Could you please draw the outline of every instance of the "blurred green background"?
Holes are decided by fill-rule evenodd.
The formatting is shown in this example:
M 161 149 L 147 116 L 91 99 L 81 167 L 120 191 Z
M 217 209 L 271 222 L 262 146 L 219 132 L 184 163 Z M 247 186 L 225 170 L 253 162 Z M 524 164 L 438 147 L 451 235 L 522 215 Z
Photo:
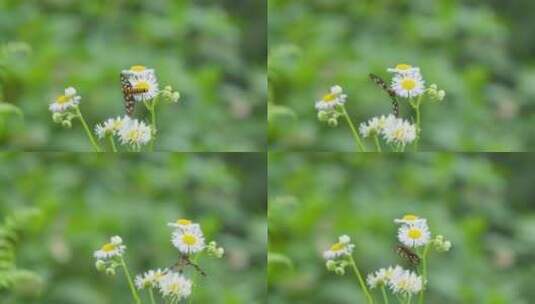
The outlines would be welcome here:
M 423 138 L 419 149 L 426 151 L 444 150 L 451 151 L 535 151 L 535 138 L 533 134 L 535 106 L 535 23 L 533 16 L 535 2 L 530 0 L 503 1 L 499 0 L 365 0 L 361 1 L 329 0 L 292 1 L 272 0 L 268 4 L 269 22 L 269 138 L 271 150 L 355 151 L 355 147 L 345 121 L 340 122 L 341 126 L 333 129 L 317 121 L 314 104 L 334 83 L 343 86 L 349 95 L 347 108 L 356 125 L 375 116 L 390 112 L 389 97 L 367 78 L 370 72 L 389 78 L 386 69 L 400 63 L 408 63 L 419 66 L 428 85 L 435 83 L 447 91 L 447 97 L 441 104 L 423 104 Z
M 1 171 L 0 176 L 0 219 L 26 207 L 34 207 L 41 211 L 41 215 L 24 229 L 24 237 L 18 249 L 17 258 L 18 267 L 34 271 L 41 276 L 44 283 L 41 296 L 30 298 L 37 286 L 19 286 L 22 291 L 0 291 L 0 303 L 5 304 L 31 304 L 35 303 L 82 304 L 130 303 L 131 298 L 126 281 L 120 271 L 113 279 L 94 269 L 93 252 L 113 235 L 121 235 L 127 247 L 126 258 L 132 272 L 138 273 L 153 268 L 169 266 L 176 262 L 178 255 L 170 240 L 172 231 L 166 224 L 181 216 L 200 222 L 207 239 L 214 239 L 226 250 L 224 259 L 202 257 L 199 262 L 208 274 L 194 291 L 194 303 L 220 303 L 233 304 L 266 303 L 265 271 L 267 242 L 266 203 L 266 157 L 259 154 L 202 154 L 198 155 L 154 153 L 138 157 L 127 155 L 115 156 L 59 154 L 0 154 Z
M 535 168 L 535 154 L 444 154 L 428 153 L 382 156 L 378 154 L 357 155 L 343 154 L 311 154 L 271 153 L 269 157 L 269 184 L 268 207 L 269 239 L 268 288 L 270 304 L 289 303 L 322 303 L 341 304 L 366 302 L 353 275 L 341 277 L 326 271 L 322 253 L 342 234 L 349 234 L 356 246 L 354 253 L 362 272 L 367 273 L 389 265 L 404 264 L 393 250 L 396 239 L 396 227 L 392 220 L 410 212 L 427 218 L 432 234 L 443 234 L 453 242 L 451 252 L 440 254 L 432 253 L 429 260 L 429 287 L 425 303 L 442 304 L 450 303 L 521 304 L 533 303 L 535 268 L 535 213 L 533 179 Z
M 160 134 L 155 149 L 166 151 L 258 151 L 264 149 L 266 142 L 266 18 L 266 0 L 211 0 L 185 1 L 163 0 L 97 0 L 87 1 L 65 0 L 22 1 L 14 0 L 0 0 L 0 44 L 5 46 L 10 42 L 23 42 L 32 50 L 0 57 L 0 100 L 16 105 L 24 112 L 24 120 L 12 115 L 0 117 L 0 146 L 7 150 L 92 151 L 79 123 L 67 130 L 52 122 L 48 104 L 68 86 L 76 87 L 82 97 L 81 108 L 90 125 L 124 113 L 118 73 L 136 63 L 155 68 L 161 86 L 171 85 L 183 95 L 179 104 L 161 105 L 158 113 Z

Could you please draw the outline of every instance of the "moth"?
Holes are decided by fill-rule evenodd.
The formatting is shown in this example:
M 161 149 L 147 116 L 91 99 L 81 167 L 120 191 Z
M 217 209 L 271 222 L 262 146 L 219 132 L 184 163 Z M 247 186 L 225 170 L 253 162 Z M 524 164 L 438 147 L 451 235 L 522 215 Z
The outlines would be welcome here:
M 403 245 L 399 244 L 394 248 L 397 254 L 406 260 L 413 266 L 418 266 L 420 263 L 420 257 L 410 249 Z
M 392 106 L 394 115 L 399 118 L 400 112 L 400 108 L 399 103 L 396 97 L 394 90 L 392 90 L 382 78 L 372 73 L 369 74 L 370 79 L 374 82 L 386 92 L 390 97 L 392 101 Z
M 190 266 L 192 267 L 203 276 L 207 276 L 206 272 L 202 270 L 202 268 L 198 265 L 190 260 L 190 258 L 186 255 L 181 254 L 178 261 L 170 268 L 179 272 L 183 272 L 184 268 L 188 267 L 186 266 Z
M 128 116 L 132 117 L 135 107 L 135 103 L 134 94 L 146 93 L 148 90 L 144 88 L 134 88 L 130 82 L 128 74 L 122 72 L 120 75 L 121 86 L 123 95 L 124 102 L 126 113 Z

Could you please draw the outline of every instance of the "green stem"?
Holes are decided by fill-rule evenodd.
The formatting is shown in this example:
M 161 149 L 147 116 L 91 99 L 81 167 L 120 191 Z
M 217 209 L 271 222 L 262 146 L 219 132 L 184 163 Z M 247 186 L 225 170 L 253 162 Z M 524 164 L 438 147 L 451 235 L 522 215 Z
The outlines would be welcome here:
M 383 297 L 384 302 L 385 304 L 389 304 L 388 296 L 387 295 L 384 284 L 382 285 L 381 286 L 381 290 Z
M 356 143 L 358 147 L 361 152 L 366 152 L 365 148 L 358 133 L 345 108 L 346 107 L 342 105 L 341 107 L 346 120 L 350 127 L 354 138 Z
M 375 135 L 374 138 L 375 144 L 378 152 L 382 152 L 381 146 L 377 135 Z
M 114 152 L 117 152 L 117 150 L 114 138 L 113 139 L 113 135 L 110 135 L 109 138 L 110 144 L 112 148 L 113 153 Z
M 409 293 L 407 301 L 407 304 L 411 304 L 412 300 L 412 295 L 413 294 Z
M 151 117 L 151 129 L 152 135 L 151 133 L 150 151 L 154 151 L 154 145 L 156 133 L 157 132 L 156 125 L 156 108 L 157 98 L 159 97 L 155 97 L 154 99 L 145 103 L 146 108 L 149 110 Z
M 152 288 L 150 288 L 149 291 L 150 298 L 151 302 L 151 304 L 156 304 Z
M 427 256 L 429 248 L 429 244 L 427 244 L 424 249 L 424 251 L 422 255 L 422 288 L 419 295 L 419 299 L 418 304 L 423 304 L 424 302 L 424 293 L 426 288 L 427 282 Z
M 120 256 L 120 261 L 125 273 L 132 295 L 134 299 L 137 304 L 141 304 L 141 302 L 136 290 L 129 272 L 126 264 L 122 256 Z
M 368 303 L 373 304 L 373 299 L 370 294 L 362 277 L 359 270 L 358 269 L 354 259 L 352 255 L 349 255 L 349 260 L 352 267 L 356 276 L 357 276 L 360 286 L 365 294 L 368 301 Z
M 89 138 L 92 145 L 96 152 L 100 152 L 100 148 L 96 141 L 95 140 L 81 112 L 78 106 L 75 107 L 76 113 L 82 124 Z
M 421 100 L 423 95 L 420 95 L 417 100 L 415 105 L 414 106 L 415 111 L 416 115 L 416 137 L 414 147 L 415 151 L 417 151 L 418 147 L 418 142 L 420 138 L 421 128 L 420 129 L 421 121 L 420 108 Z

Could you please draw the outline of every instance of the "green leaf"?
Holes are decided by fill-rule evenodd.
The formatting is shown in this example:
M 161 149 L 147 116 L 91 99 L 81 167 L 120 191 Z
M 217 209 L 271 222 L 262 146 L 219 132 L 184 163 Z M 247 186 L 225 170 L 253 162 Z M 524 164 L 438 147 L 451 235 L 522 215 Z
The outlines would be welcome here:
M 282 254 L 278 253 L 269 252 L 268 255 L 268 265 L 278 264 L 286 266 L 288 268 L 293 269 L 293 264 L 292 260 L 288 257 Z
M 5 114 L 15 114 L 21 117 L 23 117 L 23 114 L 21 110 L 17 107 L 9 103 L 1 102 L 0 103 L 0 115 Z
M 276 105 L 270 103 L 269 105 L 268 103 L 268 121 L 272 121 L 273 119 L 286 118 L 294 119 L 298 118 L 294 111 L 287 107 Z

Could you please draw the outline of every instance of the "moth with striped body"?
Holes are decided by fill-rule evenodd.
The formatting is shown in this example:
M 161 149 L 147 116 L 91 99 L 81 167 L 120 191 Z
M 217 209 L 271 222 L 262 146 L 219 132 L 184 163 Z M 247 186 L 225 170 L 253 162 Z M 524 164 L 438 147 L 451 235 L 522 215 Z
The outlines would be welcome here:
M 399 256 L 408 261 L 411 265 L 417 267 L 420 263 L 420 257 L 410 249 L 403 245 L 399 244 L 397 245 L 396 245 L 394 249 Z
M 179 260 L 170 268 L 181 273 L 183 272 L 185 267 L 187 266 L 191 266 L 192 267 L 199 273 L 203 276 L 207 276 L 206 272 L 204 272 L 200 266 L 190 260 L 189 256 L 182 254 L 179 256 Z
M 145 88 L 134 88 L 131 83 L 128 73 L 120 72 L 120 78 L 123 96 L 126 114 L 127 116 L 132 117 L 135 109 L 135 103 L 134 94 L 146 93 L 149 90 Z
M 390 97 L 392 101 L 392 106 L 394 115 L 399 118 L 400 112 L 400 108 L 399 103 L 397 99 L 395 91 L 389 87 L 385 81 L 380 77 L 372 73 L 369 74 L 370 79 L 385 91 Z

